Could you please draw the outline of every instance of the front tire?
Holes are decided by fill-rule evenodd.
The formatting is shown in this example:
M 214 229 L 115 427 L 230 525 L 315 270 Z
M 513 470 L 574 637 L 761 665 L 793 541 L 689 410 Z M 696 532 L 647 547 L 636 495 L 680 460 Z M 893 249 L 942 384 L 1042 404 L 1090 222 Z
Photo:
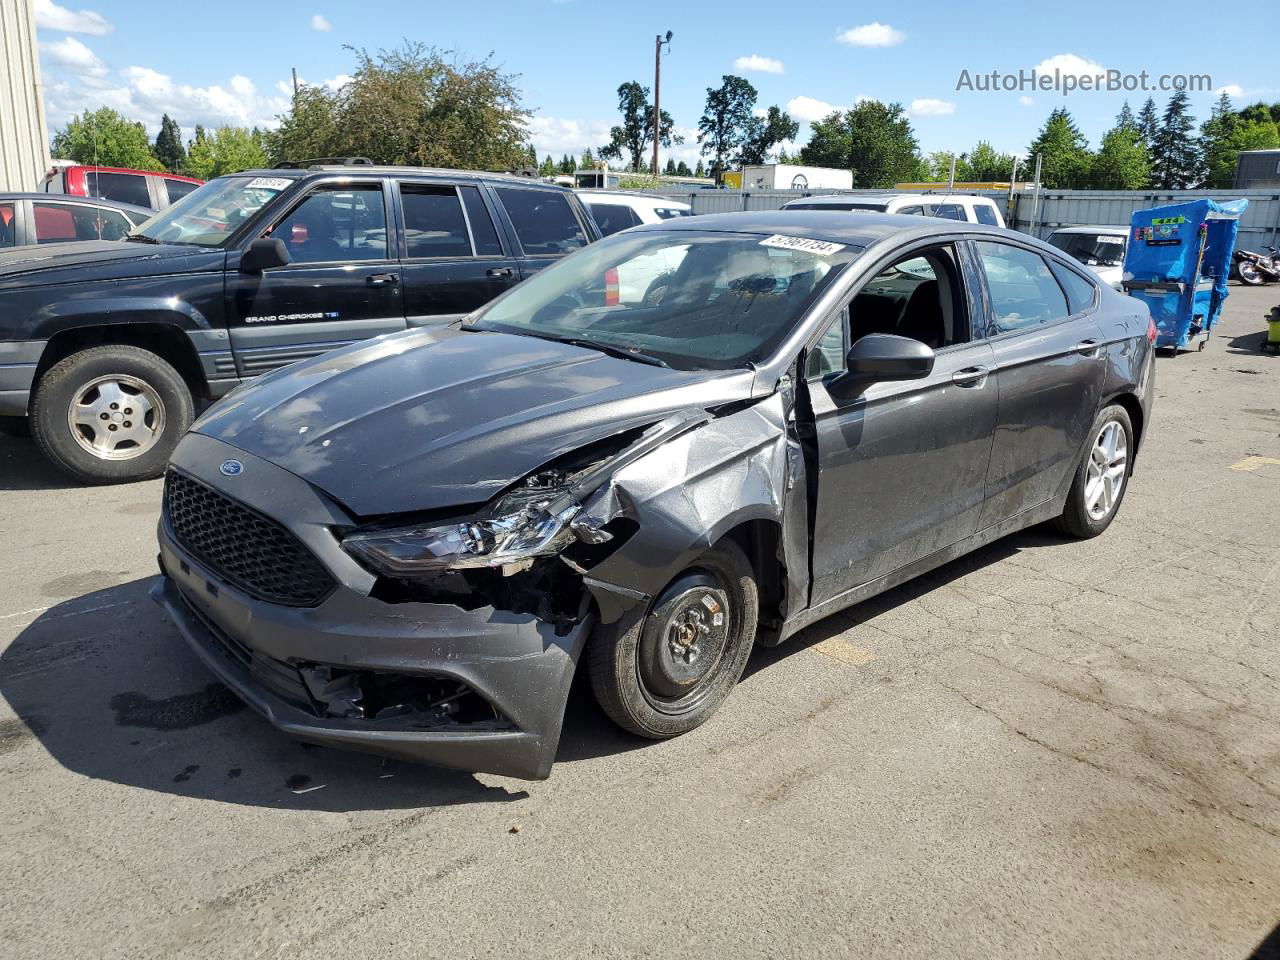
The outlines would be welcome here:
M 1134 443 L 1134 433 L 1130 416 L 1124 407 L 1114 403 L 1100 411 L 1091 429 L 1091 443 L 1078 467 L 1062 514 L 1052 523 L 1061 533 L 1085 540 L 1102 534 L 1115 518 L 1127 489 Z
M 1262 285 L 1265 281 L 1260 271 L 1256 265 L 1248 261 L 1241 261 L 1238 267 L 1238 275 L 1241 282 L 1247 285 Z
M 709 719 L 726 699 L 742 675 L 754 641 L 758 618 L 758 595 L 750 563 L 735 542 L 723 541 L 699 558 L 669 584 L 646 609 L 629 620 L 598 629 L 590 642 L 588 667 L 593 692 L 604 711 L 622 728 L 649 739 L 666 739 L 688 732 Z
M 193 398 L 184 380 L 168 362 L 152 352 L 133 346 L 109 345 L 82 350 L 59 361 L 41 378 L 31 404 L 31 430 L 42 451 L 56 466 L 77 479 L 92 484 L 118 483 L 154 478 L 162 474 L 171 452 L 193 419 Z

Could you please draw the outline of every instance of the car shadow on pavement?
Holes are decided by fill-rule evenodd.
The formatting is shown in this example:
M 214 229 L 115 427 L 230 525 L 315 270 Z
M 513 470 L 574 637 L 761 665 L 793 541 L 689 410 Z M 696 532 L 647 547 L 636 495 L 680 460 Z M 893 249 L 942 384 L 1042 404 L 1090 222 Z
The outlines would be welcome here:
M 0 693 L 19 718 L 0 721 L 0 755 L 43 747 L 63 768 L 84 776 L 160 792 L 238 804 L 335 812 L 394 809 L 518 800 L 528 795 L 522 790 L 488 785 L 469 774 L 303 744 L 278 732 L 209 674 L 147 594 L 155 579 L 149 577 L 90 593 L 44 610 L 0 655 Z
M 17 437 L 0 433 L 0 491 L 77 489 L 84 486 L 56 468 L 41 452 L 34 439 L 27 437 Z
M 1280 960 L 1280 924 L 1278 924 L 1257 946 L 1246 960 Z

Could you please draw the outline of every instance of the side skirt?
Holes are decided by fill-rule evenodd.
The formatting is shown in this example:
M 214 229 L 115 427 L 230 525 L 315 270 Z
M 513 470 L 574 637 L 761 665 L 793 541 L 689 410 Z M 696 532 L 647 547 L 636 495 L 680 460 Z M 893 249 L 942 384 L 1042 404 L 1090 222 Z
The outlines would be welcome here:
M 1040 504 L 883 576 L 851 589 L 818 605 L 800 611 L 786 621 L 780 632 L 780 640 L 785 640 L 814 622 L 882 593 L 1015 532 L 1051 519 L 1062 513 L 1065 495 L 1044 501 Z

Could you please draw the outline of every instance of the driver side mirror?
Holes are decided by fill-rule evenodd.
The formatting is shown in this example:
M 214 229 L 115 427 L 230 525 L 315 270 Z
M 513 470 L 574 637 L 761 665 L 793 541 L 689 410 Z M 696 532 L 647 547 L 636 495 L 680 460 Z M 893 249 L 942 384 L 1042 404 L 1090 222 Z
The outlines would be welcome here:
M 835 378 L 828 385 L 828 392 L 838 400 L 851 400 L 858 396 L 872 383 L 921 379 L 932 373 L 936 355 L 929 346 L 917 340 L 889 334 L 868 334 L 857 340 L 847 354 L 846 371 Z
M 243 273 L 260 273 L 264 270 L 286 265 L 292 261 L 289 251 L 283 240 L 273 237 L 262 237 L 253 240 L 241 257 L 239 269 Z

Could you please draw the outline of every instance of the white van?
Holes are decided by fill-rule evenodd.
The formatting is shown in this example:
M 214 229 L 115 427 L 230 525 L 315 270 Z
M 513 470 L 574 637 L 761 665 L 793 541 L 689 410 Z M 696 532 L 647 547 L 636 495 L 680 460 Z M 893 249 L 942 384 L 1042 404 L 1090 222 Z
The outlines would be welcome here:
M 1047 242 L 1075 258 L 1087 267 L 1103 281 L 1114 288 L 1123 292 L 1121 283 L 1129 230 L 1127 226 L 1097 225 L 1086 226 L 1063 227 L 1056 230 L 1047 238 Z
M 975 195 L 904 193 L 906 194 L 812 196 L 790 201 L 781 209 L 799 210 L 855 211 L 930 216 L 1004 227 L 1005 222 L 997 204 L 989 198 Z

